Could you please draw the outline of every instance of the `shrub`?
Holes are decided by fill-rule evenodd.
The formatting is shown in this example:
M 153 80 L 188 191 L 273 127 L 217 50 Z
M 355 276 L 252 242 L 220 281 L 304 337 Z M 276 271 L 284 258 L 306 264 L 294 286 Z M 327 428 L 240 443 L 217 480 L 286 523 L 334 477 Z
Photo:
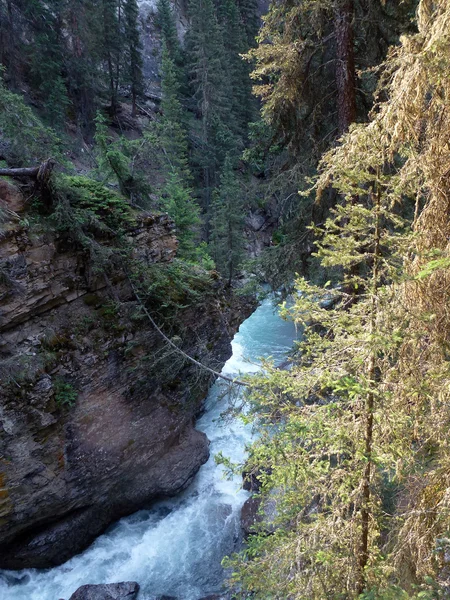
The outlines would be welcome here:
M 57 405 L 61 407 L 66 406 L 70 407 L 73 406 L 78 396 L 78 392 L 77 391 L 72 384 L 66 381 L 62 378 L 59 377 L 54 380 L 53 386 L 54 390 L 54 398 Z

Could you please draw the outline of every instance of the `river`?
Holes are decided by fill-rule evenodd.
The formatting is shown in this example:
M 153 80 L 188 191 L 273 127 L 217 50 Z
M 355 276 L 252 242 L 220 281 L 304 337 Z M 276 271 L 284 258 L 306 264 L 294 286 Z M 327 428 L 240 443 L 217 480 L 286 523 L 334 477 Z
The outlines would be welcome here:
M 240 420 L 221 417 L 231 400 L 224 394 L 224 386 L 218 381 L 211 389 L 206 401 L 205 412 L 195 427 L 205 433 L 211 442 L 211 455 L 209 460 L 200 470 L 191 486 L 178 497 L 162 501 L 121 520 L 111 527 L 84 552 L 74 557 L 63 565 L 49 570 L 29 569 L 17 572 L 6 571 L 0 574 L 0 600 L 52 600 L 67 599 L 80 585 L 129 581 L 137 581 L 142 588 L 138 600 L 148 600 L 163 594 L 177 597 L 181 600 L 197 600 L 205 595 L 221 592 L 224 575 L 221 565 L 222 558 L 235 550 L 240 541 L 240 510 L 248 495 L 241 487 L 241 477 L 225 480 L 222 467 L 215 465 L 214 456 L 220 451 L 234 462 L 244 462 L 246 454 L 246 448 L 253 438 L 251 428 L 242 424 Z M 277 362 L 281 362 L 297 336 L 294 324 L 282 320 L 275 311 L 270 300 L 266 300 L 241 326 L 232 343 L 233 355 L 224 366 L 223 373 L 227 375 L 258 371 L 258 358 L 271 356 Z

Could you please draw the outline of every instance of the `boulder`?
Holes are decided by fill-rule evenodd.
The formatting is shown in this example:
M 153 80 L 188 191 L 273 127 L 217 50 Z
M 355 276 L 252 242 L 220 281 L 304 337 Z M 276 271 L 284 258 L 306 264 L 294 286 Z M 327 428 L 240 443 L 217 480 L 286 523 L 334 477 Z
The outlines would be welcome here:
M 135 582 L 124 582 L 120 583 L 99 585 L 85 585 L 81 587 L 71 596 L 69 600 L 135 600 L 139 591 L 139 585 Z
M 259 497 L 250 497 L 244 504 L 241 510 L 241 527 L 245 535 L 248 536 L 252 531 L 253 527 L 256 523 L 261 522 L 262 518 L 259 512 L 261 501 Z

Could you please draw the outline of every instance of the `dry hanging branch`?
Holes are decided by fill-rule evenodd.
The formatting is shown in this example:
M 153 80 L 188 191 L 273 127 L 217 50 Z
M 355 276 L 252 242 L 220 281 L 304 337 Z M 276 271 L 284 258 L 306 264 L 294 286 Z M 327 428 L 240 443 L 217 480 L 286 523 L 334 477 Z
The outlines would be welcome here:
M 228 377 L 199 362 L 179 348 L 173 341 L 168 338 L 154 320 L 145 306 L 128 274 L 126 274 L 128 280 L 134 295 L 150 322 L 155 329 L 164 340 L 168 344 L 179 354 L 191 363 L 215 376 L 229 383 L 245 387 L 250 387 L 249 383 Z

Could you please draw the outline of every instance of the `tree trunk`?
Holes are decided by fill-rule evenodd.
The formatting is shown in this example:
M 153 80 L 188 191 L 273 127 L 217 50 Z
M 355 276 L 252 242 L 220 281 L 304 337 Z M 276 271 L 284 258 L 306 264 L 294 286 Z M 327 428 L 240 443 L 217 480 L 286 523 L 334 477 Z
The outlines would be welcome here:
M 353 0 L 337 0 L 334 9 L 334 25 L 336 40 L 336 58 L 337 60 L 336 67 L 337 101 L 338 119 L 338 132 L 340 136 L 346 132 L 351 124 L 356 118 L 356 81 L 354 47 L 354 34 L 353 30 L 354 8 Z
M 361 520 L 361 534 L 358 561 L 358 573 L 357 590 L 358 596 L 364 592 L 366 585 L 366 578 L 365 569 L 370 559 L 369 544 L 370 521 L 372 509 L 370 505 L 371 501 L 371 487 L 373 464 L 374 411 L 375 397 L 373 390 L 376 378 L 376 350 L 372 348 L 367 367 L 367 375 L 370 387 L 366 400 L 365 415 L 366 420 L 365 433 L 365 453 L 366 465 L 364 469 L 362 485 Z M 374 252 L 374 260 L 372 278 L 372 290 L 371 311 L 369 328 L 371 337 L 375 333 L 377 313 L 377 297 L 379 282 L 380 238 L 380 191 L 377 190 L 375 207 L 376 217 L 374 241 L 375 245 Z
M 54 163 L 51 159 L 36 167 L 26 168 L 0 168 L 0 176 L 17 177 L 26 177 L 35 178 L 40 181 L 47 180 L 53 169 Z

